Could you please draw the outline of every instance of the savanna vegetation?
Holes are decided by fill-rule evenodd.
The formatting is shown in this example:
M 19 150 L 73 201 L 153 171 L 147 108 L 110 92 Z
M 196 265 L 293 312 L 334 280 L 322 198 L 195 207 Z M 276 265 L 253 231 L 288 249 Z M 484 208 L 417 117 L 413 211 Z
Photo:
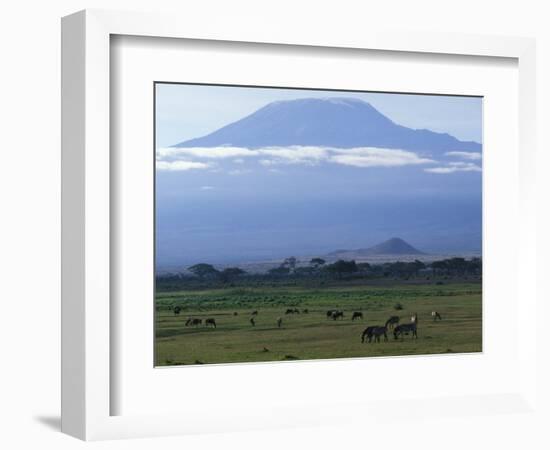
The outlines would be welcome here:
M 156 365 L 175 365 L 315 359 L 466 352 L 482 351 L 482 318 L 481 259 L 452 258 L 427 264 L 420 261 L 372 264 L 341 260 L 329 263 L 320 258 L 313 258 L 306 265 L 291 257 L 265 273 L 248 273 L 240 267 L 217 268 L 207 263 L 194 264 L 184 273 L 165 274 L 156 278 Z M 361 339 L 366 327 L 383 327 L 391 316 L 399 317 L 399 323 L 389 324 L 385 332 L 388 339 Z M 393 334 L 399 324 L 411 324 L 415 318 L 416 339 L 412 332 Z

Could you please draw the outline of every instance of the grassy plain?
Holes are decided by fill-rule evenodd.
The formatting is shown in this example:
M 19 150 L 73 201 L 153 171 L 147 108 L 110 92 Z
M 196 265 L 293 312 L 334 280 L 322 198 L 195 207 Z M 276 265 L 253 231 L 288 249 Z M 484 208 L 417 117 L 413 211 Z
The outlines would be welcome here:
M 156 299 L 156 324 L 155 361 L 157 366 L 197 364 L 317 359 L 468 352 L 480 352 L 482 348 L 482 300 L 480 282 L 453 282 L 448 284 L 340 285 L 317 287 L 295 285 L 277 286 L 237 287 L 217 289 L 201 289 L 158 293 Z M 402 323 L 409 322 L 413 313 L 418 313 L 418 340 L 405 335 L 404 341 L 395 340 L 390 332 L 388 342 L 374 343 L 361 343 L 361 335 L 366 326 L 383 324 L 390 315 L 399 315 Z M 339 309 L 345 312 L 344 320 L 326 319 L 327 309 Z M 184 326 L 189 317 L 203 319 L 201 326 Z M 204 325 L 205 318 L 214 318 L 217 324 L 215 329 Z M 442 314 L 443 320 L 434 322 L 431 316 L 432 309 Z M 353 311 L 362 311 L 364 319 L 351 320 Z M 284 314 L 288 308 L 298 308 L 301 314 Z M 258 310 L 254 327 L 250 322 L 251 312 Z M 171 309 L 180 305 L 181 313 L 176 316 Z M 276 327 L 279 316 L 283 319 L 281 328 Z M 394 309 L 397 304 L 403 307 L 399 310 Z

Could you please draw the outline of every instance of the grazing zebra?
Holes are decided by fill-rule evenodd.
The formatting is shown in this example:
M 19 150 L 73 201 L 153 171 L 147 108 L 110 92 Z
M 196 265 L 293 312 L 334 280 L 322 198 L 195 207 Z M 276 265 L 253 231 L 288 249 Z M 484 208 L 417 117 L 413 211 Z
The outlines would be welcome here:
M 391 316 L 386 322 L 386 327 L 392 329 L 396 326 L 395 325 L 399 324 L 400 320 L 399 316 Z
M 442 320 L 442 318 L 439 312 L 435 311 L 432 311 L 431 313 L 431 317 L 432 315 L 434 321 L 438 320 Z
M 215 319 L 213 318 L 207 318 L 205 321 L 205 326 L 209 326 L 210 325 L 214 327 L 215 328 L 217 328 Z
M 370 339 L 372 338 L 372 332 L 375 327 L 373 326 L 369 326 L 371 327 L 367 327 L 363 332 L 361 338 L 361 342 L 364 343 L 367 338 L 370 343 Z
M 404 340 L 404 335 L 411 333 L 411 337 L 418 338 L 417 333 L 418 318 L 416 317 L 414 322 L 407 324 L 398 325 L 393 331 L 394 337 L 397 341 L 399 335 L 400 337 L 401 335 L 401 340 Z
M 380 338 L 383 334 L 384 338 L 384 341 L 388 342 L 387 331 L 387 326 L 376 326 L 372 328 L 371 334 L 369 337 L 368 342 L 370 343 L 372 338 L 374 337 L 374 342 L 380 342 Z
M 175 316 L 179 315 L 181 311 L 181 307 L 179 306 L 177 306 L 173 308 L 173 312 Z
M 356 319 L 363 319 L 363 313 L 361 312 L 354 312 L 351 319 L 353 322 Z
M 277 324 L 278 328 L 281 328 L 282 323 L 282 319 L 280 316 L 277 320 Z
M 337 320 L 339 318 L 343 319 L 344 317 L 344 312 L 342 311 L 334 311 L 332 314 L 332 318 L 333 320 Z
M 253 327 L 255 326 L 255 322 L 254 317 L 251 317 L 250 320 L 250 322 Z
M 362 343 L 366 342 L 371 343 L 373 338 L 375 339 L 375 342 L 380 342 L 380 336 L 384 335 L 384 340 L 386 341 L 388 340 L 387 335 L 387 326 L 368 326 L 363 332 L 361 338 Z

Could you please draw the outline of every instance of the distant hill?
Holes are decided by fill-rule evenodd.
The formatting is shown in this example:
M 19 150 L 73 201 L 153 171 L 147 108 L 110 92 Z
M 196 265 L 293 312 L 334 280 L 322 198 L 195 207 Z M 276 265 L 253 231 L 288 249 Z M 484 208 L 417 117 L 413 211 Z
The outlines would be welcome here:
M 374 147 L 438 153 L 443 154 L 449 151 L 481 151 L 481 144 L 470 141 L 461 141 L 446 133 L 439 133 L 424 129 L 414 129 L 396 124 L 367 102 L 353 98 L 305 98 L 293 100 L 273 102 L 245 117 L 205 136 L 178 143 L 173 147 L 214 147 L 227 145 L 250 148 L 256 148 L 274 146 L 319 146 L 343 148 L 366 147 Z
M 406 256 L 417 255 L 419 256 L 427 254 L 417 249 L 402 239 L 397 237 L 395 237 L 374 246 L 368 248 L 351 250 L 338 250 L 327 254 L 327 257 L 338 259 L 345 259 L 362 258 L 372 256 L 390 256 L 408 255 Z

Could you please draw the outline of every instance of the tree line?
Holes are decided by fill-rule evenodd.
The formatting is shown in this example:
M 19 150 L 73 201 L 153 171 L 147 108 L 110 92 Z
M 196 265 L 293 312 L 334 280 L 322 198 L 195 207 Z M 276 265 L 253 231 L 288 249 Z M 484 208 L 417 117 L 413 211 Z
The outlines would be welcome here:
M 481 258 L 466 259 L 461 257 L 448 258 L 427 263 L 417 260 L 406 262 L 400 261 L 376 264 L 365 262 L 358 263 L 354 260 L 345 260 L 341 259 L 331 263 L 319 257 L 313 258 L 305 265 L 299 265 L 296 257 L 288 257 L 279 266 L 271 269 L 263 276 L 271 278 L 329 276 L 340 278 L 357 275 L 381 277 L 394 277 L 398 278 L 419 276 L 423 274 L 431 274 L 435 276 L 480 276 L 482 272 L 482 262 Z M 210 279 L 216 279 L 226 283 L 242 277 L 249 276 L 257 277 L 262 275 L 249 273 L 238 267 L 227 267 L 221 270 L 216 269 L 212 264 L 204 263 L 199 263 L 186 268 L 193 276 L 203 280 Z M 163 275 L 164 279 L 170 277 L 183 278 L 185 274 Z

